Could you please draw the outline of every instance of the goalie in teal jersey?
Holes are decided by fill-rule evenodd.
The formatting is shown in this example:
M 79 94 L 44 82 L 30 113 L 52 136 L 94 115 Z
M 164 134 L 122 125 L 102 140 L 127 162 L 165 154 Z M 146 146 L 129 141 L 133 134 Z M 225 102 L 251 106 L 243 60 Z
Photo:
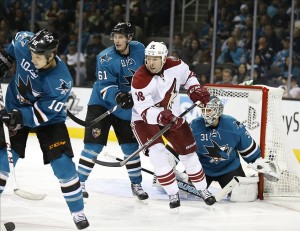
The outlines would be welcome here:
M 230 200 L 235 201 L 253 201 L 257 199 L 258 187 L 257 189 L 258 176 L 247 177 L 241 165 L 241 158 L 247 163 L 249 167 L 263 174 L 269 181 L 278 181 L 279 177 L 278 170 L 278 166 L 271 160 L 266 160 L 261 157 L 261 151 L 259 146 L 251 136 L 243 124 L 231 116 L 223 114 L 224 105 L 219 98 L 215 96 L 211 96 L 210 100 L 205 107 L 200 107 L 203 115 L 191 121 L 190 125 L 197 144 L 197 154 L 205 172 L 208 187 L 214 181 L 218 182 L 223 189 L 234 177 L 238 177 L 239 183 L 232 191 Z M 167 147 L 176 156 L 176 152 L 168 144 Z

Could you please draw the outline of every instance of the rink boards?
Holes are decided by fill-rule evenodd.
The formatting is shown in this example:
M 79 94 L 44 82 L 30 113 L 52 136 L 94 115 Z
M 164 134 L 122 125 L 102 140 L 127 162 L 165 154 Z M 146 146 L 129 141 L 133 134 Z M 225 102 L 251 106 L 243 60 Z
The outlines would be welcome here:
M 288 137 L 288 143 L 299 162 L 300 162 L 300 143 L 298 142 L 300 139 L 300 132 L 299 134 L 300 126 L 300 100 L 283 100 L 281 105 L 281 109 L 284 127 Z M 87 105 L 91 92 L 92 88 L 82 88 L 74 87 L 68 100 L 66 104 L 66 109 L 68 109 L 77 117 L 84 121 L 87 109 Z M 66 122 L 71 138 L 83 138 L 84 134 L 84 128 L 68 118 Z M 180 94 L 180 98 L 181 110 L 183 111 L 187 108 L 192 104 L 187 95 Z M 188 121 L 200 116 L 200 112 L 198 108 L 196 108 L 188 113 L 185 117 Z M 112 129 L 109 135 L 109 140 L 113 141 L 117 140 Z M 6 91 L 7 84 L 2 84 L 4 95 Z

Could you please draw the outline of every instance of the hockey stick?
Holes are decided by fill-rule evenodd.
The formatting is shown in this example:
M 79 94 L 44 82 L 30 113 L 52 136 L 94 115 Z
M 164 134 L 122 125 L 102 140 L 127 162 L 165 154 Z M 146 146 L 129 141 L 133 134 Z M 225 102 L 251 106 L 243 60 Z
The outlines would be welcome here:
M 198 197 L 202 198 L 198 190 L 192 185 L 178 179 L 175 180 L 177 180 L 178 188 L 184 191 L 192 194 Z M 118 161 L 123 161 L 122 159 L 110 154 L 106 152 L 103 155 Z M 143 168 L 142 167 L 142 171 L 143 171 L 152 175 L 155 173 L 147 169 Z
M 234 188 L 235 187 L 239 184 L 239 181 L 237 177 L 233 177 L 233 178 L 225 187 L 220 190 L 214 195 L 217 202 L 218 202 L 223 199 L 226 195 L 230 193 Z
M 72 120 L 78 124 L 87 128 L 92 126 L 103 119 L 109 115 L 117 109 L 118 105 L 115 106 L 98 117 L 91 121 L 85 121 L 78 118 L 68 110 L 67 109 L 67 114 Z
M 3 124 L 4 136 L 7 147 L 8 161 L 9 163 L 10 173 L 13 180 L 13 183 L 14 193 L 19 196 L 25 199 L 34 200 L 40 200 L 44 199 L 46 195 L 44 194 L 34 194 L 21 189 L 18 187 L 15 174 L 13 159 L 13 155 L 12 154 L 10 140 L 9 133 L 8 129 L 4 123 Z M 0 110 L 4 109 L 5 108 L 4 105 L 3 94 L 1 84 L 0 85 Z
M 121 162 L 107 162 L 95 159 L 93 159 L 94 163 L 105 166 L 110 167 L 121 167 L 125 165 L 128 161 L 138 154 L 143 150 L 149 147 L 155 140 L 161 136 L 167 131 L 168 131 L 175 122 L 176 120 L 175 116 L 173 120 L 165 126 L 156 134 L 151 138 L 143 145 L 133 153 Z M 197 101 L 197 102 L 183 112 L 179 117 L 181 117 L 185 115 L 195 107 L 199 105 L 201 101 Z

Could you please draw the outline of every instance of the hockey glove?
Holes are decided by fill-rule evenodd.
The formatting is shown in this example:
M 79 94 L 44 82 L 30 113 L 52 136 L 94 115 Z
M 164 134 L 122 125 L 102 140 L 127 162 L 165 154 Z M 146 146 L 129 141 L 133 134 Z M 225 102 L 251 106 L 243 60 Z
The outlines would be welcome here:
M 177 129 L 185 122 L 184 118 L 178 117 L 172 114 L 172 111 L 168 109 L 164 109 L 166 110 L 161 111 L 158 116 L 157 119 L 159 125 L 164 126 L 168 125 L 169 123 L 174 122 L 170 129 Z
M 23 127 L 23 119 L 22 115 L 20 111 L 14 109 L 14 110 L 8 113 L 5 109 L 0 111 L 0 120 L 4 123 L 5 123 L 9 130 L 17 130 Z
M 278 166 L 275 162 L 268 160 L 266 160 L 262 158 L 259 158 L 253 163 L 248 164 L 248 168 L 251 168 L 260 173 L 263 173 L 264 175 L 269 181 L 276 182 L 279 180 L 279 175 L 280 175 Z
M 13 64 L 13 59 L 8 55 L 4 52 L 2 54 L 0 51 L 0 79 L 4 77 L 5 77 L 5 76 L 7 72 L 7 71 L 11 69 Z
M 209 102 L 210 98 L 210 93 L 204 88 L 203 88 L 199 85 L 191 85 L 187 91 L 187 93 L 191 100 L 195 103 L 198 101 L 200 101 L 203 106 L 205 107 L 208 102 Z
M 120 107 L 124 109 L 131 109 L 133 106 L 133 101 L 131 93 L 127 92 L 118 92 L 116 95 L 115 100 Z

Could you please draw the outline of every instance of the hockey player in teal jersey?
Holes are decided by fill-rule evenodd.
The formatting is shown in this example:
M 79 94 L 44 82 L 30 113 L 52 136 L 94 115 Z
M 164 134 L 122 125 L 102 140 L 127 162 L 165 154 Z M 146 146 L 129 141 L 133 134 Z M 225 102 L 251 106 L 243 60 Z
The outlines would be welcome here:
M 42 30 L 35 34 L 31 32 L 18 32 L 11 43 L 4 52 L 0 54 L 0 68 L 1 78 L 11 67 L 13 62 L 16 61 L 16 74 L 9 84 L 6 93 L 6 108 L 1 111 L 0 116 L 1 121 L 0 132 L 0 193 L 3 192 L 9 173 L 9 167 L 6 148 L 6 142 L 4 138 L 2 122 L 6 124 L 10 132 L 10 141 L 14 164 L 21 158 L 25 158 L 25 152 L 26 144 L 29 132 L 35 132 L 39 141 L 43 154 L 44 164 L 50 164 L 54 174 L 59 181 L 62 193 L 72 215 L 75 223 L 78 229 L 83 229 L 90 226 L 83 211 L 84 207 L 82 193 L 79 180 L 74 162 L 72 161 L 73 153 L 68 132 L 65 124 L 66 116 L 64 109 L 64 105 L 71 91 L 72 85 L 72 78 L 66 65 L 56 54 L 59 42 L 52 33 Z
M 125 158 L 137 150 L 139 146 L 134 136 L 130 125 L 133 102 L 130 91 L 132 78 L 137 69 L 144 63 L 144 57 L 145 48 L 143 44 L 137 41 L 132 41 L 133 37 L 133 26 L 127 22 L 120 22 L 112 29 L 111 38 L 114 42 L 113 46 L 109 47 L 97 55 L 96 78 L 88 105 L 88 109 L 86 117 L 86 121 L 90 121 L 94 119 L 109 110 L 118 105 L 117 109 L 107 117 L 91 127 L 85 129 L 84 145 L 79 162 L 78 168 L 78 172 L 82 187 L 84 198 L 89 196 L 85 188 L 85 182 L 90 174 L 94 166 L 93 161 L 107 144 L 108 136 L 111 127 L 113 127 L 119 143 Z M 140 158 L 138 154 L 128 162 L 126 166 L 131 184 L 132 193 L 140 200 L 144 200 L 148 198 L 148 194 L 143 190 L 141 185 L 142 179 Z

